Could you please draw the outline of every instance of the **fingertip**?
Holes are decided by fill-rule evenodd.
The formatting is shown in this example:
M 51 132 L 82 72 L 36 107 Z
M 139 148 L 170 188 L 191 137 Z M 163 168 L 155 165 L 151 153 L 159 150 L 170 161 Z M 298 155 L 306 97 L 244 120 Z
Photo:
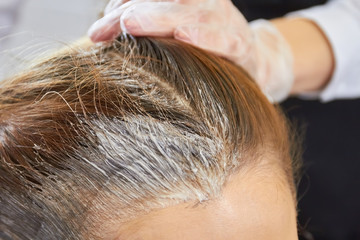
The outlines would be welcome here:
M 106 41 L 107 39 L 108 38 L 104 38 L 101 34 L 95 33 L 93 33 L 89 34 L 88 32 L 88 35 L 92 42 L 96 43 L 99 42 Z
M 100 19 L 94 23 L 89 29 L 88 31 L 88 35 L 93 42 L 98 42 L 112 40 L 116 38 L 121 32 L 120 25 L 118 21 L 110 22 L 104 20 L 104 19 Z
M 181 26 L 177 28 L 176 29 L 174 32 L 174 38 L 184 42 L 190 43 L 197 46 L 199 44 L 198 37 L 198 27 L 194 26 L 184 25 L 186 26 Z
M 121 19 L 121 23 L 120 21 L 122 31 L 125 33 L 131 34 L 134 35 L 138 35 L 142 33 L 143 32 L 141 27 L 136 18 L 128 17 L 130 18 Z
M 152 20 L 144 18 L 140 15 L 128 15 L 123 18 L 120 21 L 121 28 L 124 33 L 130 34 L 134 36 L 144 36 L 165 37 L 171 37 L 173 36 L 173 32 L 174 30 L 165 26 L 152 22 Z
M 114 40 L 116 37 L 120 35 L 120 32 L 104 32 L 98 31 L 100 32 L 96 32 L 91 35 L 88 35 L 89 37 L 94 43 L 108 41 Z
M 108 14 L 113 11 L 121 7 L 125 7 L 123 6 L 131 0 L 111 0 L 106 6 L 104 10 L 104 13 L 105 15 Z
M 94 42 L 98 42 L 99 40 L 99 27 L 97 26 L 97 22 L 93 23 L 95 24 L 92 24 L 90 28 L 88 29 L 87 34 L 92 41 Z
M 176 29 L 174 32 L 174 38 L 181 41 L 191 43 L 191 39 L 189 34 L 187 32 L 180 29 Z

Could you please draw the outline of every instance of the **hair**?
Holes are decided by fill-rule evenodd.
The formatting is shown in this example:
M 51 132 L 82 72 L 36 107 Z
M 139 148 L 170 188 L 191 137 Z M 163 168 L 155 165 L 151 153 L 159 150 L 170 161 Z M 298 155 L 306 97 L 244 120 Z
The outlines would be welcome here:
M 279 173 L 294 191 L 293 152 L 286 122 L 280 111 L 267 100 L 256 84 L 242 68 L 234 65 L 226 60 L 189 45 L 170 39 L 148 38 L 132 38 L 123 36 L 116 41 L 62 52 L 36 65 L 25 72 L 2 83 L 0 89 L 0 239 L 101 239 L 113 221 L 123 222 L 146 212 L 181 202 L 196 201 L 200 203 L 218 197 L 229 176 L 250 166 L 255 167 L 266 161 L 262 156 L 273 156 L 274 162 L 279 165 Z

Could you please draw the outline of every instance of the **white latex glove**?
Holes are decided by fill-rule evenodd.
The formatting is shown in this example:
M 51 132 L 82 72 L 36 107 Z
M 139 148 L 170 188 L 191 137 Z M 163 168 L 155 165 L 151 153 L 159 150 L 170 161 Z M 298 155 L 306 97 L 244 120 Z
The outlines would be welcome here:
M 288 96 L 292 86 L 294 77 L 293 72 L 293 60 L 291 50 L 287 42 L 272 24 L 265 20 L 258 20 L 249 24 L 230 0 L 171 0 L 165 1 L 157 0 L 111 0 L 105 10 L 105 16 L 93 24 L 88 33 L 91 39 L 95 42 L 111 40 L 118 36 L 122 31 L 135 36 L 152 36 L 171 37 L 186 42 L 224 57 L 245 68 L 257 82 L 266 96 L 272 101 L 279 102 Z

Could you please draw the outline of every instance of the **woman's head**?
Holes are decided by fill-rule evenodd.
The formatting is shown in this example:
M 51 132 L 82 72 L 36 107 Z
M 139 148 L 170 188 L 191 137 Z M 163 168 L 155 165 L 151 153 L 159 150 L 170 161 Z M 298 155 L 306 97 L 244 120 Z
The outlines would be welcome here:
M 0 237 L 18 239 L 171 239 L 265 239 L 288 239 L 296 236 L 295 195 L 290 141 L 285 121 L 277 109 L 268 102 L 256 85 L 243 70 L 222 59 L 190 46 L 170 39 L 123 38 L 116 42 L 63 52 L 37 65 L 20 75 L 3 83 L 0 89 L 0 205 Z

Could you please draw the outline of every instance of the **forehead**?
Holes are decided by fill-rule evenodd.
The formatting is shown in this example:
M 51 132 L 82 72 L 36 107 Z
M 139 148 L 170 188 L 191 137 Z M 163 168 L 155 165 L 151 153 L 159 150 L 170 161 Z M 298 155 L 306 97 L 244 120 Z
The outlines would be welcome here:
M 238 174 L 231 177 L 226 185 L 222 194 L 220 197 L 198 205 L 194 207 L 194 204 L 185 203 L 154 211 L 147 215 L 137 219 L 120 227 L 117 239 L 138 240 L 196 240 L 200 239 L 217 240 L 244 240 L 297 239 L 296 218 L 295 204 L 289 186 L 277 176 L 276 171 L 264 171 L 256 172 L 252 171 L 245 174 Z

